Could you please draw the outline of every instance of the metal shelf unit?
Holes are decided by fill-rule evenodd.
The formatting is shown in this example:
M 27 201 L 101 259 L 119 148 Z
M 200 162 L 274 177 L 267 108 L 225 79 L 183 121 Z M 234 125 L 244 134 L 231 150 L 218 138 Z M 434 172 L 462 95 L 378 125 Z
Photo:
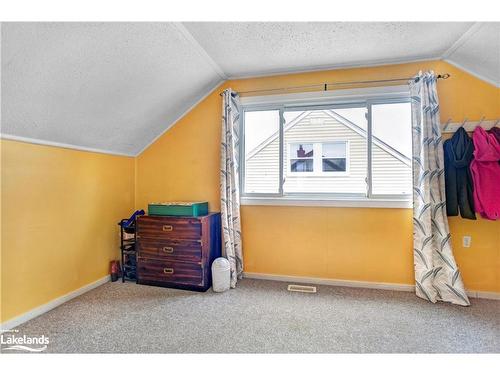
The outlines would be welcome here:
M 137 282 L 137 264 L 136 241 L 136 221 L 134 220 L 133 224 L 129 226 L 125 226 L 121 225 L 126 222 L 128 219 L 122 219 L 120 222 L 120 240 L 121 262 L 121 268 L 122 282 L 129 281 L 133 281 Z M 125 234 L 133 234 L 133 237 L 125 239 Z

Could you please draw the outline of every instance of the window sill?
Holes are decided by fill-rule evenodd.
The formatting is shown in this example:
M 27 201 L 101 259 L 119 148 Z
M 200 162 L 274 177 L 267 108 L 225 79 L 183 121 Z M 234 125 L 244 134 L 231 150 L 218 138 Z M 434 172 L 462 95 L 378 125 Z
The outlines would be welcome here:
M 389 199 L 385 198 L 381 199 L 373 198 L 370 199 L 366 198 L 315 198 L 293 197 L 241 197 L 240 202 L 241 205 L 256 205 L 279 206 L 328 207 L 356 207 L 379 208 L 412 208 L 413 206 L 412 200 L 403 198 L 399 199 Z
M 329 178 L 336 177 L 349 177 L 350 173 L 347 171 L 343 171 L 341 172 L 289 172 L 286 174 L 286 178 L 295 179 L 301 178 L 320 177 L 325 177 Z

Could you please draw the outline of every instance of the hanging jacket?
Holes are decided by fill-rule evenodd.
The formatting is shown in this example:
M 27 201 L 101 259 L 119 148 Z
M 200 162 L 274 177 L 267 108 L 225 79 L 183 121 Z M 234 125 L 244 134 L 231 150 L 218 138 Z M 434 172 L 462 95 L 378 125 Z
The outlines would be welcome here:
M 472 176 L 469 167 L 473 158 L 474 146 L 473 142 L 463 127 L 460 127 L 451 138 L 445 141 L 443 145 L 444 149 L 445 182 L 446 202 L 447 216 L 458 216 L 460 210 L 460 217 L 475 220 Z
M 500 145 L 500 128 L 496 126 L 487 131 L 489 132 L 487 133 L 493 134 Z M 499 163 L 500 165 L 500 161 L 499 159 Z
M 496 127 L 491 128 L 488 132 L 488 133 L 493 134 L 499 144 L 500 142 L 500 128 L 495 126 Z
M 488 219 L 495 220 L 500 219 L 500 164 L 498 163 L 500 159 L 500 144 L 496 139 L 494 135 L 486 132 L 483 128 L 477 127 L 473 133 L 473 140 L 475 148 L 474 155 L 474 159 L 471 163 L 471 169 L 474 187 L 474 203 L 476 211 L 483 217 Z

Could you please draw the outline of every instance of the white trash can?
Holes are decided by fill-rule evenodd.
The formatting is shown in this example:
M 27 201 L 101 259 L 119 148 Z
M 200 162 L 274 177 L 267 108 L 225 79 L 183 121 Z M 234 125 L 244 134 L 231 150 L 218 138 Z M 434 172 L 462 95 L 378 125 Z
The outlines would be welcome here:
M 214 292 L 222 292 L 226 291 L 230 289 L 230 265 L 228 260 L 223 257 L 219 257 L 213 261 L 211 268 L 212 272 L 212 288 Z

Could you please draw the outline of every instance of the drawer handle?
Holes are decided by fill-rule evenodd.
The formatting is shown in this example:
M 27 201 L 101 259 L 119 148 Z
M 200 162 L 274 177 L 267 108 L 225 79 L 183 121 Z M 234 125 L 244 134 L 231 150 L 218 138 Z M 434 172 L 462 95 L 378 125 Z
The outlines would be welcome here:
M 172 247 L 163 247 L 163 252 L 171 254 L 174 252 L 174 248 Z
M 172 274 L 174 273 L 174 269 L 172 268 L 164 268 L 163 270 L 164 274 Z
M 173 226 L 171 225 L 163 225 L 163 231 L 168 232 L 172 231 L 173 230 Z

